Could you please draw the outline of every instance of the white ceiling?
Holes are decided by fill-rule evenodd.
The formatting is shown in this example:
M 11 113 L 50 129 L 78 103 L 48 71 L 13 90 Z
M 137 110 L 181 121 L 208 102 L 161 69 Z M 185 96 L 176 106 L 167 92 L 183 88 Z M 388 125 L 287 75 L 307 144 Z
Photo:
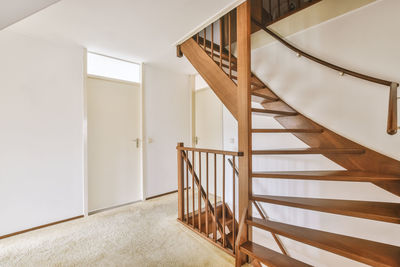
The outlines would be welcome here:
M 11 26 L 7 30 L 33 35 L 52 40 L 59 39 L 72 42 L 83 46 L 92 51 L 137 62 L 142 62 L 168 68 L 183 73 L 195 73 L 193 69 L 186 59 L 180 59 L 176 57 L 176 50 L 175 43 L 190 32 L 209 19 L 233 4 L 240 2 L 236 0 L 96 0 L 61 0 L 61 1 Z
M 28 16 L 49 6 L 54 3 L 60 0 L 33 0 L 35 1 L 29 0 L 0 0 L 0 30 Z

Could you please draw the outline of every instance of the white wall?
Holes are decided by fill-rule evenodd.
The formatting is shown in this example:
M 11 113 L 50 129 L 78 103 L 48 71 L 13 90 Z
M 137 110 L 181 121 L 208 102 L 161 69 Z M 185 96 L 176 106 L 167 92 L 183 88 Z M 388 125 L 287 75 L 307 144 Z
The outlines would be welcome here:
M 347 76 L 342 77 L 336 72 L 321 66 L 304 58 L 297 58 L 295 54 L 277 42 L 252 51 L 252 70 L 280 96 L 299 111 L 328 128 L 359 143 L 400 160 L 400 134 L 390 136 L 386 134 L 388 88 Z M 400 35 L 396 34 L 400 25 L 400 18 L 396 15 L 400 7 L 400 2 L 396 0 L 383 0 L 289 37 L 291 42 L 311 53 L 336 64 L 371 75 L 400 82 L 400 54 L 398 50 L 400 43 Z M 400 225 L 393 224 L 266 204 L 263 207 L 271 219 L 291 224 L 374 240 L 400 246 Z M 278 180 L 272 179 L 254 179 L 253 190 L 255 194 L 350 199 L 377 201 L 400 202 L 399 198 L 369 183 L 358 183 Z M 313 170 L 337 170 L 342 168 L 324 157 L 317 155 L 296 156 L 255 156 L 253 162 L 253 169 L 258 171 Z M 315 266 L 366 266 L 342 257 L 287 239 L 282 240 L 290 255 Z M 253 134 L 253 145 L 254 149 L 289 148 L 308 147 L 303 142 L 288 134 Z M 231 115 L 224 111 L 224 149 L 235 149 L 237 144 L 231 144 L 229 140 L 236 137 L 237 126 Z M 282 128 L 273 118 L 264 116 L 253 116 L 253 128 Z M 269 233 L 255 229 L 254 240 L 269 247 L 280 251 Z
M 190 147 L 191 109 L 191 96 L 189 75 L 178 74 L 170 70 L 157 67 L 145 64 L 143 70 L 144 76 L 143 80 L 144 96 L 144 134 L 145 138 L 144 143 L 144 166 L 145 188 L 145 198 L 175 190 L 177 190 L 177 159 L 176 146 L 178 142 L 183 142 Z M 148 142 L 150 137 L 152 140 L 151 144 Z
M 83 128 L 83 48 L 75 46 L 69 46 L 46 42 L 3 30 L 0 34 L 0 121 L 1 125 L 0 138 L 0 209 L 1 213 L 0 228 L 0 236 L 40 225 L 81 215 L 83 214 L 83 159 L 82 152 Z

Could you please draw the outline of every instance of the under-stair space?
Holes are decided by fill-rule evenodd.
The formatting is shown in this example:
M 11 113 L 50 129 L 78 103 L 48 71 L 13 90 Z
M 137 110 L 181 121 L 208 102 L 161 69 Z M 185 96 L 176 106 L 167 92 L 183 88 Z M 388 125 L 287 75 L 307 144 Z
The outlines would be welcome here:
M 370 266 L 400 266 L 400 246 L 371 240 L 375 235 L 368 233 L 360 237 L 355 236 L 362 231 L 362 227 L 351 232 L 339 228 L 347 220 L 367 225 L 366 229 L 372 229 L 372 222 L 380 222 L 379 227 L 386 228 L 400 223 L 400 174 L 400 162 L 348 139 L 315 122 L 292 107 L 276 94 L 266 82 L 269 77 L 258 77 L 253 73 L 245 71 L 250 67 L 251 54 L 249 44 L 252 26 L 270 32 L 265 17 L 258 21 L 254 16 L 258 6 L 262 8 L 261 13 L 266 14 L 262 5 L 253 6 L 260 1 L 246 1 L 246 2 L 185 42 L 178 46 L 178 54 L 185 55 L 239 123 L 239 152 L 215 151 L 187 148 L 178 143 L 178 181 L 180 185 L 179 220 L 236 257 L 236 266 L 240 266 L 252 259 L 254 267 L 262 263 L 268 266 L 314 266 L 315 262 L 304 256 L 300 261 L 298 251 L 287 250 L 284 243 L 296 242 L 297 247 L 306 246 L 329 252 Z M 198 207 L 194 214 L 185 209 L 190 190 L 199 190 L 199 201 L 209 202 L 208 181 L 205 189 L 200 177 L 196 178 L 196 173 L 192 173 L 192 189 L 186 179 L 184 166 L 188 159 L 188 152 L 194 153 L 219 154 L 224 158 L 218 166 L 225 175 L 225 168 L 232 168 L 233 177 L 229 178 L 234 188 L 231 202 L 226 201 L 224 192 L 215 194 L 223 197 L 222 203 L 210 204 L 211 209 Z M 281 39 L 278 34 L 272 32 L 273 37 L 300 55 L 334 70 L 374 83 L 385 85 L 390 90 L 387 130 L 387 134 L 395 134 L 397 130 L 397 83 L 383 80 L 347 70 L 307 54 Z M 387 193 L 393 201 L 381 201 L 373 197 L 362 200 L 345 192 L 335 192 L 336 184 L 345 187 L 372 192 L 378 189 Z M 274 242 L 273 248 L 257 243 L 264 230 Z M 338 227 L 325 221 L 310 222 L 321 213 L 338 222 Z M 236 41 L 234 53 L 238 56 L 233 55 L 232 43 Z M 189 163 L 186 174 L 192 170 Z M 278 216 L 269 217 L 270 211 Z M 243 26 L 235 20 L 249 24 Z M 286 207 L 293 213 L 288 215 Z M 190 162 L 196 162 L 193 155 Z M 224 177 L 222 188 L 226 186 Z M 290 7 L 293 1 L 287 1 Z M 319 229 L 324 227 L 330 231 Z M 207 157 L 207 172 L 209 173 Z

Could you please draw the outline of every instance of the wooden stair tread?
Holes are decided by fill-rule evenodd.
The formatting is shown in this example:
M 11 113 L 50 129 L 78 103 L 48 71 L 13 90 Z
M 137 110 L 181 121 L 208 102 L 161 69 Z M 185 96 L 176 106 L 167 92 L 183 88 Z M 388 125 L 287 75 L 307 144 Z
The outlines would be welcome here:
M 298 112 L 292 108 L 284 102 L 283 101 L 278 99 L 277 101 L 271 101 L 268 99 L 266 99 L 260 103 L 264 109 L 282 110 L 284 111 L 293 112 Z
M 307 267 L 311 266 L 288 256 L 267 248 L 263 246 L 257 244 L 250 241 L 248 241 L 240 246 L 240 251 L 245 254 L 249 256 L 258 260 L 264 264 L 271 267 Z
M 257 88 L 252 90 L 251 93 L 252 95 L 263 98 L 270 100 L 277 101 L 279 100 L 279 98 L 271 92 L 268 88 L 264 87 L 260 87 L 262 88 Z
M 324 129 L 320 129 L 316 128 L 314 129 L 310 128 L 308 129 L 252 129 L 252 132 L 255 133 L 322 133 Z
M 259 87 L 264 87 L 264 84 L 260 81 L 254 76 L 252 76 L 251 79 L 251 85 L 253 85 Z M 233 75 L 231 75 L 231 77 L 233 80 L 237 80 L 238 79 L 237 76 Z
M 257 108 L 253 108 L 251 109 L 253 113 L 258 113 L 265 114 L 276 115 L 293 116 L 298 115 L 298 113 L 296 112 L 291 112 L 278 110 L 262 109 Z
M 282 154 L 360 154 L 364 153 L 364 149 L 354 148 L 299 148 L 295 149 L 286 149 L 264 150 L 254 150 L 252 153 L 255 155 L 261 155 Z
M 274 233 L 318 248 L 323 249 L 348 258 L 374 266 L 400 266 L 400 247 L 381 243 L 364 239 L 357 238 L 323 231 L 271 221 L 255 218 L 251 218 L 246 220 L 248 224 Z
M 400 203 L 377 202 L 367 201 L 344 200 L 312 198 L 294 197 L 259 195 L 253 195 L 250 199 L 257 201 L 274 204 L 299 208 L 349 216 L 357 217 L 374 220 L 395 223 L 400 223 Z
M 400 176 L 398 176 L 387 174 L 380 174 L 368 172 L 358 171 L 284 171 L 280 172 L 253 172 L 252 176 L 258 178 L 266 178 L 289 179 L 317 180 L 338 181 L 359 181 L 363 182 L 390 181 L 400 181 Z

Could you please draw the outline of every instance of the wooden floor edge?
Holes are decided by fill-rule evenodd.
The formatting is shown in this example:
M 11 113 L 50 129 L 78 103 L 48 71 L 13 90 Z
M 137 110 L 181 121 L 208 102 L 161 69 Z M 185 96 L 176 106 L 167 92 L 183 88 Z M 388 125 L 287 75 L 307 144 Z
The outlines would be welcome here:
M 81 216 L 78 216 L 62 220 L 39 226 L 23 230 L 9 234 L 1 236 L 0 235 L 0 240 L 14 236 L 37 230 L 51 226 L 63 223 L 74 220 L 79 219 L 84 217 L 84 215 L 79 215 Z

